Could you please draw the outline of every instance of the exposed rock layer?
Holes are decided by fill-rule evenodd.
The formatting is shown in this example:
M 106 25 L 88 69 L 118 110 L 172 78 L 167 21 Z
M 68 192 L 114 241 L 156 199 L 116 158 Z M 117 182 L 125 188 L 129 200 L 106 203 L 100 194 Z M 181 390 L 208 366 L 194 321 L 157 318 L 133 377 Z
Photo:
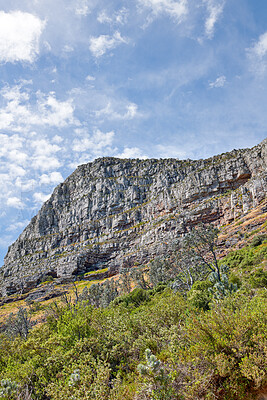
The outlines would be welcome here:
M 83 273 L 108 266 L 111 274 L 123 265 L 133 265 L 147 262 L 156 256 L 166 252 L 173 240 L 181 237 L 186 231 L 186 226 L 196 224 L 201 221 L 222 224 L 228 223 L 259 204 L 266 197 L 267 187 L 267 139 L 252 149 L 237 150 L 207 159 L 194 161 L 171 159 L 125 160 L 113 158 L 102 158 L 81 166 L 61 184 L 56 187 L 52 195 L 16 241 L 10 246 L 0 273 L 0 288 L 3 296 L 20 291 L 26 291 L 34 287 L 47 275 L 51 275 L 61 281 L 65 281 Z

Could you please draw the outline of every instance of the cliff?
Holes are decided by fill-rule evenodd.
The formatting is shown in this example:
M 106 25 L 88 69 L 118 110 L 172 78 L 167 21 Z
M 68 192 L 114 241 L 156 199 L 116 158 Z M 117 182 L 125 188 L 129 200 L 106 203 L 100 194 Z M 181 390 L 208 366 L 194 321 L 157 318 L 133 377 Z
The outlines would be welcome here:
M 67 178 L 65 182 L 56 187 L 52 195 L 14 243 L 9 247 L 3 266 L 0 271 L 0 292 L 5 296 L 18 292 L 25 292 L 36 286 L 45 276 L 50 275 L 63 282 L 92 270 L 109 267 L 109 273 L 113 274 L 123 265 L 131 266 L 147 262 L 155 257 L 170 251 L 173 240 L 181 238 L 185 233 L 188 226 L 202 222 L 213 222 L 218 225 L 228 224 L 261 203 L 266 198 L 267 186 L 267 138 L 260 144 L 250 149 L 236 150 L 204 160 L 151 159 L 139 160 L 108 158 L 100 158 L 91 163 L 79 166 L 74 173 Z

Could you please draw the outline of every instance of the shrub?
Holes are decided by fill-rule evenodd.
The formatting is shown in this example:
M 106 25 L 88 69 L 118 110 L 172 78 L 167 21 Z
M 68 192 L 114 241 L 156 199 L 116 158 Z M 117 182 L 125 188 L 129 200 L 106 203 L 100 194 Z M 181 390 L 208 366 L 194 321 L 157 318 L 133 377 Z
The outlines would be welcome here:
M 15 398 L 15 394 L 17 391 L 17 386 L 16 382 L 13 382 L 9 379 L 2 379 L 1 382 L 0 394 L 1 398 L 6 399 L 13 399 Z
M 259 288 L 263 287 L 267 288 L 267 271 L 263 271 L 263 269 L 259 269 L 254 272 L 250 274 L 250 276 L 248 280 L 252 287 L 255 288 Z
M 200 309 L 207 310 L 209 309 L 209 305 L 211 301 L 212 297 L 211 293 L 209 289 L 212 287 L 212 283 L 210 281 L 206 280 L 204 281 L 198 281 L 193 284 L 192 288 L 188 293 L 187 297 L 189 302 L 195 307 Z
M 251 247 L 256 247 L 262 244 L 267 238 L 267 236 L 265 235 L 257 235 L 259 236 L 254 236 L 251 242 Z
M 178 361 L 182 358 L 191 365 L 190 369 L 194 372 L 190 382 L 196 381 L 188 390 L 197 393 L 204 380 L 210 375 L 207 391 L 223 400 L 234 400 L 249 399 L 248 392 L 266 385 L 267 369 L 267 340 L 266 336 L 267 308 L 266 296 L 257 296 L 249 300 L 246 296 L 227 297 L 219 304 L 213 306 L 211 310 L 189 318 L 185 327 L 183 340 L 178 346 Z M 202 379 L 199 375 L 200 371 L 204 371 Z

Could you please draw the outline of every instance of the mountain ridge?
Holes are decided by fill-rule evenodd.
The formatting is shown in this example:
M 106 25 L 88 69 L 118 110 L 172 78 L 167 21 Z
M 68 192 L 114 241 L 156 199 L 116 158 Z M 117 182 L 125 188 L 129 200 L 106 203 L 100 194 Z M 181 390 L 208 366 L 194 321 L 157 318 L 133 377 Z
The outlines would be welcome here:
M 18 292 L 25 292 L 36 286 L 46 275 L 50 275 L 62 282 L 89 271 L 107 266 L 112 275 L 123 265 L 131 266 L 144 263 L 169 251 L 173 240 L 182 238 L 188 226 L 203 222 L 212 222 L 218 225 L 229 222 L 256 206 L 266 197 L 267 169 L 267 139 L 251 149 L 234 150 L 204 160 L 152 159 L 141 160 L 135 159 L 119 159 L 111 157 L 99 158 L 90 163 L 81 165 L 61 184 L 56 187 L 48 200 L 15 242 L 9 247 L 4 264 L 0 271 L 0 292 L 5 296 Z

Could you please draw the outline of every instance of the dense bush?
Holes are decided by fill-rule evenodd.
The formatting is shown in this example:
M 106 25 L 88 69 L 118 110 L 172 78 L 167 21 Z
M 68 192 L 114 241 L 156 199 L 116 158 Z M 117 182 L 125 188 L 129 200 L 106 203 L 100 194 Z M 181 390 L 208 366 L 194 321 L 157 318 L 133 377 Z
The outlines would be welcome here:
M 0 336 L 0 399 L 43 400 L 189 400 L 193 399 L 248 400 L 255 398 L 255 393 L 266 385 L 267 367 L 267 340 L 266 336 L 267 318 L 266 271 L 258 266 L 263 261 L 266 254 L 266 244 L 262 244 L 234 252 L 224 259 L 224 263 L 218 264 L 205 280 L 195 280 L 201 275 L 195 274 L 186 291 L 173 290 L 163 278 L 164 265 L 160 264 L 159 275 L 152 267 L 154 283 L 147 281 L 147 270 L 139 268 L 135 275 L 123 270 L 121 280 L 128 285 L 121 296 L 114 280 L 86 288 L 72 303 L 68 297 L 61 303 L 54 303 L 47 312 L 46 323 L 29 330 L 28 315 L 24 309 L 9 318 L 19 326 L 11 335 L 9 330 Z M 137 277 L 139 285 L 129 293 L 132 283 L 133 276 Z M 226 262 L 232 271 L 228 276 Z M 171 270 L 169 263 L 167 269 Z
M 249 399 L 248 393 L 252 393 L 266 383 L 266 364 L 267 354 L 266 331 L 267 305 L 265 291 L 256 293 L 236 294 L 214 303 L 209 296 L 209 284 L 201 282 L 194 285 L 187 300 L 178 293 L 174 293 L 168 288 L 161 293 L 151 292 L 149 298 L 143 298 L 143 292 L 137 290 L 128 297 L 132 300 L 113 303 L 105 309 L 96 309 L 85 301 L 59 310 L 58 315 L 50 315 L 46 324 L 32 330 L 26 341 L 18 336 L 14 341 L 2 336 L 0 344 L 0 358 L 1 378 L 19 383 L 17 388 L 21 391 L 28 387 L 33 393 L 33 398 L 58 400 L 70 398 L 80 399 L 152 399 L 152 391 L 155 399 L 180 399 L 218 398 L 226 400 L 235 399 Z M 152 353 L 159 362 L 160 368 L 156 370 L 149 369 Z M 196 302 L 195 291 L 206 293 L 207 299 L 200 298 L 200 303 Z M 147 373 L 140 374 L 136 368 L 140 364 L 148 367 Z M 151 353 L 144 359 L 145 349 L 150 349 Z
M 265 235 L 257 235 L 259 236 L 254 236 L 251 242 L 251 246 L 254 247 L 256 247 L 260 245 L 266 240 L 267 240 L 267 236 Z
M 245 247 L 239 250 L 229 253 L 229 255 L 224 258 L 224 263 L 228 265 L 231 269 L 238 268 L 239 271 L 246 270 L 250 270 L 256 266 L 254 265 L 260 264 L 263 260 L 267 258 L 267 243 L 263 242 L 261 245 L 254 247 Z

